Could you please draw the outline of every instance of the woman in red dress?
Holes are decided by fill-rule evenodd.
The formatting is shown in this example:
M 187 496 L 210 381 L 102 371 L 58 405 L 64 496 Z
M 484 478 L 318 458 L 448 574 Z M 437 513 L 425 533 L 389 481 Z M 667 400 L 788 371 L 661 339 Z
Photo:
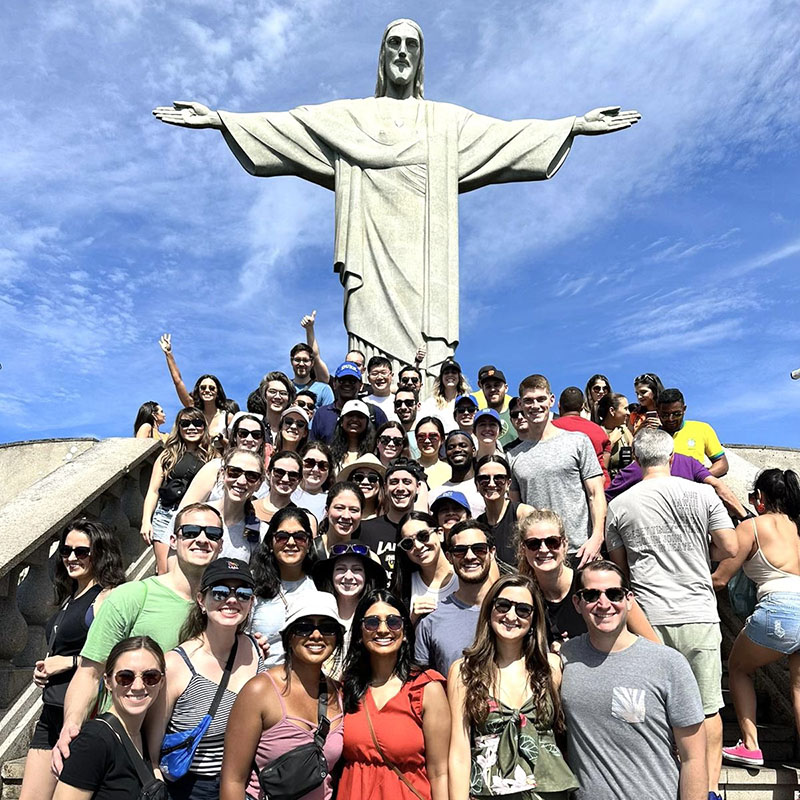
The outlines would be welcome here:
M 343 758 L 345 765 L 339 788 L 339 797 L 378 800 L 448 800 L 447 768 L 450 717 L 443 676 L 432 670 L 423 670 L 413 664 L 414 633 L 407 608 L 401 600 L 387 590 L 376 590 L 360 600 L 353 617 L 352 636 L 345 663 L 343 679 L 345 717 Z

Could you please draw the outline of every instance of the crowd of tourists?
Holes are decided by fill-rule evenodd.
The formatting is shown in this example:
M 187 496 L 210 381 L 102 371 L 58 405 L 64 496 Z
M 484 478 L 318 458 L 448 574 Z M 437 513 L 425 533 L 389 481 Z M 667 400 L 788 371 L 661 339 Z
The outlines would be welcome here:
M 545 375 L 526 376 L 512 398 L 502 368 L 482 366 L 474 392 L 456 359 L 445 360 L 429 391 L 418 362 L 395 371 L 389 359 L 350 351 L 332 372 L 321 358 L 312 315 L 302 319 L 307 341 L 290 349 L 290 371 L 269 371 L 240 409 L 213 374 L 202 375 L 188 391 L 167 334 L 159 341 L 182 406 L 169 433 L 158 402 L 141 406 L 133 434 L 163 441 L 143 504 L 141 534 L 154 551 L 157 575 L 126 583 L 119 539 L 100 522 L 79 518 L 66 526 L 59 540 L 53 616 L 47 626 L 47 649 L 33 672 L 45 703 L 27 757 L 22 800 L 153 797 L 199 800 L 330 800 L 459 800 L 499 796 L 521 800 L 650 798 L 716 799 L 723 758 L 753 767 L 761 764 L 753 672 L 787 654 L 800 730 L 800 484 L 793 470 L 767 469 L 759 474 L 746 507 L 724 482 L 728 459 L 711 425 L 687 418 L 684 395 L 650 372 L 634 377 L 635 404 L 599 374 L 556 395 Z M 721 633 L 716 593 L 726 589 L 746 619 L 726 666 L 742 739 L 723 748 Z

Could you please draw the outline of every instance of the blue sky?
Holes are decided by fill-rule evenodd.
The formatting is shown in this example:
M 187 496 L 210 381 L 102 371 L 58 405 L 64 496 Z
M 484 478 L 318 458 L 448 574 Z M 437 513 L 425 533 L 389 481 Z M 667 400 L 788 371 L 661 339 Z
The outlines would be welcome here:
M 288 369 L 288 349 L 302 338 L 299 318 L 316 307 L 322 352 L 331 365 L 345 353 L 340 286 L 332 272 L 333 194 L 294 178 L 254 179 L 242 171 L 217 132 L 170 129 L 149 116 L 153 106 L 190 98 L 227 110 L 276 110 L 373 92 L 379 39 L 387 21 L 413 16 L 426 32 L 426 96 L 504 118 L 559 118 L 611 103 L 643 112 L 640 125 L 612 136 L 578 139 L 560 173 L 551 182 L 490 187 L 461 197 L 461 344 L 457 354 L 473 382 L 479 365 L 492 362 L 505 370 L 512 388 L 529 372 L 547 373 L 557 392 L 600 371 L 631 397 L 633 376 L 651 370 L 686 394 L 690 417 L 712 422 L 723 441 L 800 446 L 800 385 L 787 375 L 800 364 L 800 225 L 798 218 L 800 99 L 797 88 L 800 18 L 793 2 L 590 0 L 554 2 L 359 3 L 156 0 L 9 1 L 0 32 L 4 109 L 0 141 L 0 441 L 74 435 L 128 435 L 139 403 L 155 398 L 173 417 L 179 406 L 156 340 L 168 330 L 187 383 L 211 371 L 240 403 L 269 369 Z

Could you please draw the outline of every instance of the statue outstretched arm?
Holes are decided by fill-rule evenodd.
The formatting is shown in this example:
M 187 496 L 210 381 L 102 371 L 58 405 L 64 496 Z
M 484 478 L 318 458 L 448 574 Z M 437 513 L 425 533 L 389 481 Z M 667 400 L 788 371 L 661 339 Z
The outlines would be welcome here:
M 221 130 L 223 125 L 218 113 L 197 102 L 174 101 L 172 106 L 161 106 L 154 109 L 152 113 L 156 118 L 165 123 L 182 127 L 195 128 L 212 128 Z
M 613 107 L 603 107 L 594 109 L 575 119 L 572 130 L 572 135 L 600 135 L 617 131 L 630 127 L 641 119 L 641 115 L 638 111 L 632 110 L 621 111 L 619 106 Z

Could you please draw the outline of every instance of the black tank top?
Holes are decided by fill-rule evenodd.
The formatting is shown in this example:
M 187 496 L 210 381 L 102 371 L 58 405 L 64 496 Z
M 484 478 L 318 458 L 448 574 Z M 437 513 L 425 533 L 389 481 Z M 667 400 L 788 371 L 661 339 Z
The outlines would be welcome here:
M 91 618 L 87 619 L 90 608 L 103 588 L 99 585 L 94 585 L 79 597 L 70 599 L 63 617 L 58 625 L 52 647 L 49 655 L 76 656 L 80 654 L 86 639 Z M 43 702 L 49 705 L 63 706 L 67 687 L 75 671 L 71 669 L 54 675 L 49 681 L 43 692 Z M 61 609 L 48 620 L 45 630 L 46 638 L 49 643 Z
M 519 503 L 510 500 L 505 513 L 495 526 L 491 526 L 496 548 L 496 558 L 516 568 L 517 562 L 517 556 L 514 544 L 514 527 L 516 522 Z M 487 515 L 484 513 L 479 516 L 478 520 L 488 525 Z

